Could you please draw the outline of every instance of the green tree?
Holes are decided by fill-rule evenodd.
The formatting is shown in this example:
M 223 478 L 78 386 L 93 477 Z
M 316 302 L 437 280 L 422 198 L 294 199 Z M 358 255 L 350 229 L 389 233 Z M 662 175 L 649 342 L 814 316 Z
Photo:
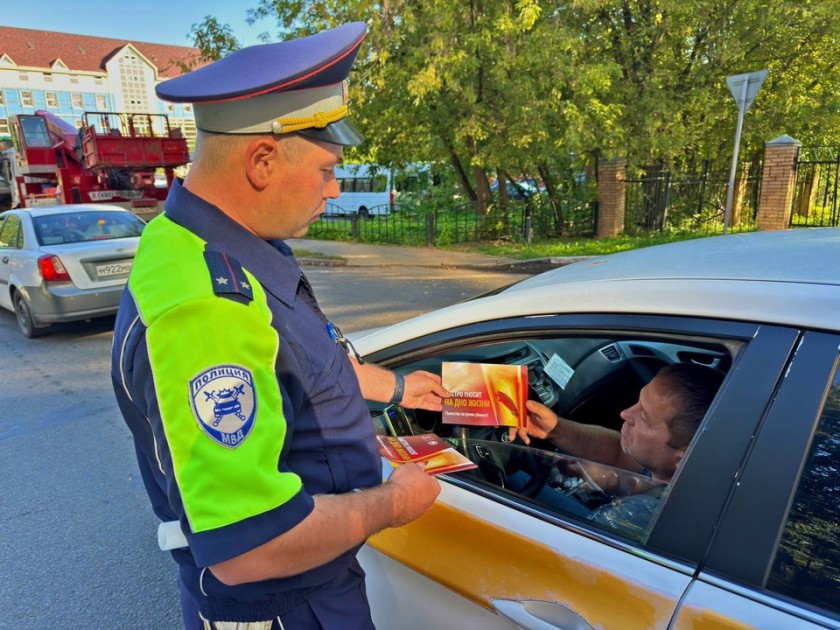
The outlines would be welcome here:
M 620 136 L 624 155 L 643 163 L 662 162 L 669 164 L 684 162 L 692 156 L 703 159 L 731 153 L 737 109 L 724 80 L 726 76 L 767 68 L 771 73 L 750 112 L 750 119 L 744 130 L 744 141 L 748 153 L 762 150 L 764 142 L 782 133 L 800 136 L 803 142 L 811 142 L 820 129 L 836 138 L 838 119 L 836 90 L 838 75 L 833 53 L 840 34 L 840 25 L 831 16 L 838 10 L 838 0 L 585 0 L 564 5 L 565 21 L 581 34 L 587 48 L 598 58 L 614 61 L 622 71 L 614 86 L 614 103 L 621 105 Z
M 200 22 L 192 25 L 189 35 L 192 39 L 195 47 L 199 49 L 201 53 L 200 58 L 192 62 L 193 66 L 207 63 L 225 56 L 241 47 L 239 42 L 233 34 L 233 30 L 229 25 L 219 23 L 215 17 L 208 15 Z M 193 67 L 186 67 L 183 71 L 190 71 Z
M 357 59 L 351 82 L 352 116 L 368 140 L 351 158 L 395 165 L 416 162 L 448 163 L 465 195 L 486 211 L 491 205 L 489 178 L 539 177 L 546 184 L 558 225 L 562 225 L 562 198 L 583 166 L 603 157 L 623 157 L 637 165 L 690 166 L 711 158 L 725 164 L 731 154 L 737 110 L 727 87 L 725 76 L 766 68 L 771 72 L 745 124 L 742 156 L 758 154 L 766 141 L 786 132 L 807 144 L 826 144 L 840 137 L 840 78 L 834 52 L 840 39 L 839 0 L 571 0 L 561 3 L 550 0 L 259 0 L 248 19 L 273 21 L 278 39 L 307 35 L 355 19 L 369 24 L 369 35 Z M 194 40 L 211 57 L 238 45 L 227 27 L 208 17 L 193 29 Z

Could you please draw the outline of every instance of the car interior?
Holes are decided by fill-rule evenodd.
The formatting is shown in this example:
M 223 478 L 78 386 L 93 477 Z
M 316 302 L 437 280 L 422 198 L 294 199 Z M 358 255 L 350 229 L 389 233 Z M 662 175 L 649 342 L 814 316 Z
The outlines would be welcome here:
M 726 374 L 739 350 L 739 343 L 710 339 L 638 336 L 571 336 L 473 344 L 416 359 L 398 367 L 403 375 L 418 369 L 440 374 L 442 362 L 488 363 L 527 366 L 529 400 L 540 401 L 562 418 L 619 431 L 623 423 L 620 412 L 636 403 L 641 389 L 666 365 L 689 362 Z M 460 425 L 443 423 L 442 413 L 369 403 L 378 434 L 400 436 L 434 433 L 476 464 L 475 469 L 450 474 L 456 479 L 538 505 L 552 512 L 579 519 L 616 499 L 644 492 L 654 492 L 663 497 L 670 486 L 633 471 L 622 470 L 560 452 L 549 441 L 532 438 L 529 446 L 517 435 L 512 439 L 508 427 Z M 622 535 L 641 540 L 648 534 L 652 521 L 644 527 L 632 527 Z

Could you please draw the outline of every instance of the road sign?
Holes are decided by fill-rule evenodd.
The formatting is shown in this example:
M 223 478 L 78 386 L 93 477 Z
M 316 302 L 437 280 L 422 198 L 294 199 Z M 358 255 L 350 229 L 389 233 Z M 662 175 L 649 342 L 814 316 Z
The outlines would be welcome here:
M 740 109 L 743 100 L 743 111 L 745 112 L 749 109 L 768 74 L 768 70 L 764 70 L 738 75 L 727 77 L 727 83 L 732 94 Z M 746 86 L 746 92 L 743 90 Z
M 757 93 L 768 75 L 768 70 L 764 69 L 759 71 L 727 77 L 727 83 L 739 109 L 734 145 L 734 149 L 727 194 L 723 225 L 723 233 L 727 234 L 731 213 L 734 191 L 734 186 L 742 127 L 745 114 L 753 102 Z

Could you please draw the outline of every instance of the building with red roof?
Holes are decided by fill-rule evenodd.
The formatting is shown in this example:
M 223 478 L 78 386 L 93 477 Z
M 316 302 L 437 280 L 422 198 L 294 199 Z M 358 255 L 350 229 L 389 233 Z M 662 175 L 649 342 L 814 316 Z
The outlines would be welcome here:
M 7 138 L 10 131 L 9 118 L 19 114 L 30 114 L 38 110 L 47 110 L 79 128 L 85 112 L 117 112 L 167 114 L 172 127 L 180 127 L 191 142 L 195 135 L 195 125 L 191 105 L 167 103 L 158 99 L 154 90 L 156 83 L 182 74 L 184 69 L 202 66 L 199 50 L 195 48 L 0 26 L 0 139 Z

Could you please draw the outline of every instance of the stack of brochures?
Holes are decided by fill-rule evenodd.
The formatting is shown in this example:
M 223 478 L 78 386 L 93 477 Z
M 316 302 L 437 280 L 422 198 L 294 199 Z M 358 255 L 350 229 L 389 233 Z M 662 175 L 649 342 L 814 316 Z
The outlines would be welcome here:
M 377 438 L 381 455 L 394 465 L 399 465 L 412 462 L 425 464 L 425 472 L 433 475 L 456 472 L 478 467 L 474 463 L 452 447 L 449 443 L 433 433 L 419 435 L 397 436 L 398 437 L 378 435 Z

